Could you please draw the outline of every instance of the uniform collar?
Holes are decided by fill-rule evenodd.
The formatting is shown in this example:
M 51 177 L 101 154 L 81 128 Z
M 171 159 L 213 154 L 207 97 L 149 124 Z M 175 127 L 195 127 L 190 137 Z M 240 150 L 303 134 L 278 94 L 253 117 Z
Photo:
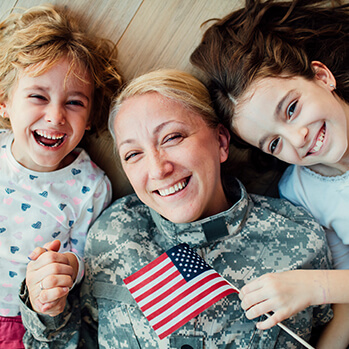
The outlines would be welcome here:
M 154 238 L 160 246 L 166 250 L 175 245 L 182 243 L 186 243 L 195 248 L 207 245 L 215 241 L 223 239 L 237 234 L 242 226 L 251 204 L 251 201 L 243 185 L 236 179 L 236 189 L 240 194 L 238 200 L 227 210 L 201 220 L 189 223 L 173 223 L 164 218 L 155 211 L 150 209 L 151 215 L 159 231 L 159 234 L 155 234 Z

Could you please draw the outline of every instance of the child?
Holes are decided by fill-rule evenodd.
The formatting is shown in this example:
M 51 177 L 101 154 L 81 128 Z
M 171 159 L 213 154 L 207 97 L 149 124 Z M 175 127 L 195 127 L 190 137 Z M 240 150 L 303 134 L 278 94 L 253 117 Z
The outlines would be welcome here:
M 24 329 L 20 318 L 18 296 L 19 286 L 25 275 L 28 258 L 36 259 L 35 248 L 57 238 L 62 244 L 61 252 L 72 252 L 62 255 L 67 268 L 64 272 L 67 277 L 62 286 L 62 296 L 66 296 L 71 286 L 83 278 L 83 265 L 81 261 L 88 228 L 111 200 L 111 184 L 104 172 L 95 165 L 84 150 L 76 148 L 82 139 L 86 130 L 96 133 L 106 127 L 110 100 L 120 85 L 121 80 L 116 68 L 115 51 L 109 42 L 88 35 L 76 20 L 66 11 L 53 6 L 38 6 L 21 14 L 13 14 L 0 24 L 0 113 L 1 117 L 0 150 L 0 187 L 1 191 L 0 230 L 0 272 L 1 276 L 0 299 L 0 343 L 10 348 L 23 347 L 22 340 Z M 54 280 L 46 274 L 38 282 L 43 290 L 52 288 Z M 41 312 L 49 311 L 50 305 L 44 303 L 38 306 Z
M 204 35 L 202 42 L 191 56 L 191 61 L 205 73 L 216 110 L 223 121 L 231 126 L 234 133 L 244 141 L 281 160 L 296 165 L 289 167 L 280 183 L 280 192 L 282 196 L 308 209 L 326 229 L 336 271 L 296 271 L 278 274 L 266 275 L 250 283 L 241 290 L 242 305 L 250 319 L 271 311 L 275 312 L 271 317 L 258 325 L 262 330 L 270 327 L 310 305 L 326 303 L 349 303 L 349 221 L 347 212 L 349 199 L 349 76 L 348 72 L 349 36 L 349 5 L 330 5 L 330 1 L 275 2 L 246 1 L 246 7 L 232 13 L 209 28 Z M 335 319 L 343 317 L 341 323 L 348 327 L 336 326 L 340 337 L 335 344 L 345 348 L 349 343 L 348 326 L 349 314 L 345 307 L 334 307 Z

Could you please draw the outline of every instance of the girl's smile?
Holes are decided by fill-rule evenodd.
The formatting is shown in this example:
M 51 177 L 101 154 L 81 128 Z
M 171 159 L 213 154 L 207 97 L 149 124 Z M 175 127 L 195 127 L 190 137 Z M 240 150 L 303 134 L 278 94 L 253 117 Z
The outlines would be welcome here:
M 235 131 L 242 139 L 266 152 L 271 154 L 283 161 L 293 164 L 311 167 L 316 171 L 323 174 L 331 168 L 336 172 L 340 171 L 345 172 L 349 169 L 348 162 L 349 157 L 348 142 L 349 128 L 348 124 L 349 114 L 348 105 L 333 93 L 334 79 L 326 67 L 314 63 L 317 70 L 314 80 L 307 80 L 301 77 L 287 78 L 265 78 L 253 84 L 251 88 L 246 92 L 242 102 L 238 105 L 236 115 L 233 120 L 233 127 Z
M 32 71 L 24 71 L 20 76 L 18 82 L 8 100 L 1 107 L 9 118 L 14 135 L 14 140 L 12 146 L 12 153 L 16 160 L 24 166 L 32 170 L 42 172 L 48 172 L 56 170 L 69 164 L 73 159 L 71 153 L 81 140 L 89 123 L 89 117 L 92 105 L 93 86 L 87 73 L 76 67 L 74 72 L 69 72 L 70 62 L 64 58 L 41 75 L 35 76 Z
M 308 153 L 309 154 L 313 154 L 319 152 L 322 147 L 323 146 L 326 132 L 326 125 L 324 124 L 314 142 L 316 144 L 312 146 Z
M 33 130 L 33 135 L 37 142 L 39 144 L 45 147 L 57 148 L 58 147 L 62 145 L 65 141 L 67 137 L 67 135 L 63 133 L 50 132 L 45 130 L 35 130 L 34 132 Z

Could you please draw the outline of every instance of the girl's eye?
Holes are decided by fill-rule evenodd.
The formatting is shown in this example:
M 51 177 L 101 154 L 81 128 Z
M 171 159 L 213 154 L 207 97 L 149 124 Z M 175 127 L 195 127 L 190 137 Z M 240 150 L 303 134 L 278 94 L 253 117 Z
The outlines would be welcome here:
M 38 94 L 33 94 L 28 97 L 30 98 L 37 99 L 45 101 L 46 99 L 47 101 L 46 97 L 43 96 Z
M 84 104 L 82 101 L 76 100 L 70 100 L 72 101 L 68 101 L 67 104 L 72 105 L 82 106 L 83 108 Z
M 270 144 L 269 148 L 272 155 L 274 153 L 279 143 L 280 139 L 281 138 L 276 138 L 278 139 L 273 140 Z
M 298 101 L 295 101 L 291 103 L 287 109 L 287 116 L 289 119 L 292 118 L 292 117 L 295 112 Z

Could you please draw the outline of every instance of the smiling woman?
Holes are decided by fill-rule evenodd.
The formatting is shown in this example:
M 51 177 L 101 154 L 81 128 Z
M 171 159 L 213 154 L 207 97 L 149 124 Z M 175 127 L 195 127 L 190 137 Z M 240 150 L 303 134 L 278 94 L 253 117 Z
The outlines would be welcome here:
M 127 98 L 121 105 L 113 126 L 116 135 L 117 145 L 124 170 L 138 197 L 144 202 L 166 218 L 176 223 L 189 222 L 209 216 L 225 210 L 229 207 L 220 178 L 220 164 L 228 158 L 229 134 L 225 127 L 210 128 L 200 114 L 186 107 L 177 101 L 166 98 L 157 93 L 147 93 Z M 200 161 L 204 156 L 207 161 Z M 131 121 L 133 128 L 129 128 Z M 121 101 L 125 98 L 121 95 Z
M 82 344 L 90 348 L 189 348 L 231 348 L 244 349 L 249 346 L 264 348 L 300 347 L 296 340 L 278 328 L 271 329 L 265 334 L 258 331 L 254 322 L 246 319 L 236 292 L 220 300 L 171 334 L 160 340 L 124 284 L 123 280 L 150 263 L 169 249 L 178 244 L 188 244 L 211 266 L 239 289 L 248 280 L 267 272 L 304 268 L 310 264 L 323 270 L 329 267 L 328 250 L 323 231 L 313 218 L 284 200 L 248 195 L 242 184 L 236 178 L 230 178 L 229 186 L 223 185 L 221 166 L 228 159 L 229 145 L 229 134 L 213 112 L 208 92 L 202 83 L 189 74 L 173 70 L 159 70 L 143 75 L 130 82 L 116 99 L 110 115 L 109 123 L 124 170 L 136 193 L 118 200 L 105 210 L 88 233 L 86 248 L 86 275 L 81 287 L 80 302 L 71 293 L 63 313 L 52 321 L 51 317 L 38 316 L 26 306 L 31 295 L 38 291 L 39 286 L 28 284 L 29 291 L 23 288 L 21 311 L 28 330 L 24 341 L 30 348 L 40 348 L 42 340 L 51 348 L 75 348 Z M 327 322 L 331 316 L 330 305 L 321 305 L 298 314 L 287 325 L 302 338 L 309 340 L 313 327 Z M 175 298 L 177 287 L 181 281 L 168 275 L 166 270 L 158 274 L 171 300 Z M 40 265 L 28 274 L 33 281 L 46 269 Z M 159 285 L 155 285 L 153 291 L 157 294 Z M 156 321 L 162 318 L 155 313 Z

